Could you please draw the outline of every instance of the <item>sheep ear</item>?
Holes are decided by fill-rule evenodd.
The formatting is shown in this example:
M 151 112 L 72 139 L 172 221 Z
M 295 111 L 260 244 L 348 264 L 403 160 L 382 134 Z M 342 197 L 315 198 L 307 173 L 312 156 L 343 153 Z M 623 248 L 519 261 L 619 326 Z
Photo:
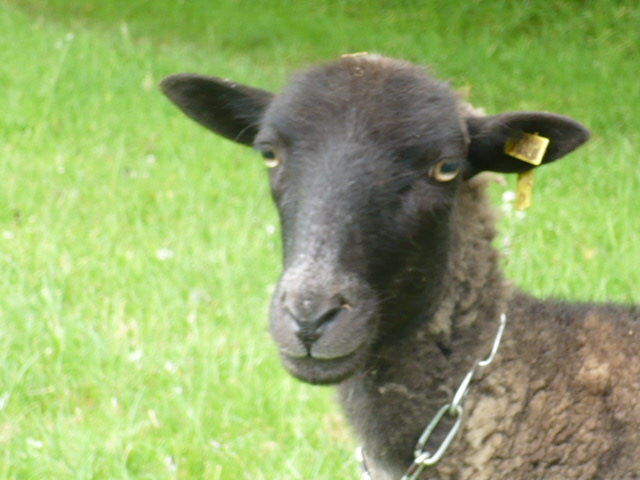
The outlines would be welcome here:
M 505 153 L 506 145 L 523 137 L 527 134 L 535 134 L 550 139 L 541 163 L 545 164 L 556 160 L 569 153 L 585 142 L 589 137 L 589 131 L 582 125 L 573 119 L 556 114 L 539 112 L 511 112 L 492 116 L 478 117 L 471 117 L 467 119 L 467 123 L 470 139 L 467 178 L 486 170 L 507 173 L 518 173 L 531 169 L 532 165 L 511 155 Z
M 177 74 L 165 78 L 160 85 L 162 92 L 188 116 L 197 122 L 218 134 L 241 144 L 251 145 L 258 130 L 260 121 L 265 110 L 273 97 L 272 93 L 219 78 L 192 74 Z

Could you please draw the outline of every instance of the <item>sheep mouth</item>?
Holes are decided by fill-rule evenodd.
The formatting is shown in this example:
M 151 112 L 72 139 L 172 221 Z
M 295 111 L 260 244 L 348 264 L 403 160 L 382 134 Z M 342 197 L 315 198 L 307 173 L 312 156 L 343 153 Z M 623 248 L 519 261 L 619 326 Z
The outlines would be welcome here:
M 304 382 L 317 385 L 327 385 L 340 383 L 353 375 L 362 368 L 366 353 L 364 345 L 349 354 L 337 358 L 327 359 L 322 359 L 314 357 L 310 355 L 304 357 L 290 356 L 281 352 L 281 358 L 284 366 L 289 373 L 296 378 Z

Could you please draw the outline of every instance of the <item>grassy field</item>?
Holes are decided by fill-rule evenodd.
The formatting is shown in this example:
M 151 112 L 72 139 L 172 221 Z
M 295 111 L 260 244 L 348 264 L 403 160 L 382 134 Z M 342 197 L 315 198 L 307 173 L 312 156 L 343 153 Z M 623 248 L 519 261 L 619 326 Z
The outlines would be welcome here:
M 431 1 L 372 1 L 114 0 L 108 1 L 0 0 L 0 479 L 354 479 L 353 441 L 332 398 L 332 390 L 299 384 L 282 371 L 266 329 L 266 307 L 279 267 L 279 237 L 261 162 L 254 153 L 210 135 L 181 116 L 157 91 L 156 84 L 166 74 L 187 71 L 214 74 L 277 90 L 292 70 L 351 51 L 374 51 L 430 65 L 455 86 L 470 90 L 470 100 L 492 112 L 521 109 L 552 110 L 575 117 L 592 128 L 593 140 L 577 154 L 539 171 L 533 207 L 521 219 L 502 204 L 506 270 L 514 281 L 537 295 L 640 303 L 640 172 L 636 153 L 640 146 L 640 7 L 632 1 Z M 510 178 L 495 190 L 496 204 L 515 182 Z

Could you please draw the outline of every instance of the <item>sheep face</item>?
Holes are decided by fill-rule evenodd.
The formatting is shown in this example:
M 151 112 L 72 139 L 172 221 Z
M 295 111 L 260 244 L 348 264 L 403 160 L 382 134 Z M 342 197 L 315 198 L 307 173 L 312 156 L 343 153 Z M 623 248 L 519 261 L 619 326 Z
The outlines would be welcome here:
M 379 335 L 394 327 L 391 320 L 402 309 L 404 319 L 421 317 L 430 304 L 424 301 L 424 292 L 435 294 L 446 261 L 449 213 L 459 180 L 459 172 L 467 152 L 466 130 L 456 113 L 456 102 L 449 89 L 437 82 L 414 78 L 415 71 L 387 73 L 373 62 L 343 61 L 331 68 L 312 71 L 298 77 L 268 106 L 254 143 L 268 160 L 275 159 L 278 166 L 269 169 L 272 193 L 280 214 L 283 237 L 284 269 L 271 303 L 271 331 L 287 368 L 296 377 L 315 383 L 339 382 L 359 368 Z
M 378 342 L 430 316 L 437 304 L 451 246 L 452 211 L 460 184 L 481 170 L 512 172 L 528 170 L 532 166 L 504 154 L 504 142 L 524 132 L 535 132 L 553 138 L 543 162 L 555 160 L 587 139 L 587 131 L 574 121 L 557 115 L 534 113 L 512 113 L 492 117 L 464 118 L 458 100 L 447 85 L 433 79 L 417 66 L 377 56 L 348 57 L 301 73 L 278 95 L 211 77 L 180 75 L 169 77 L 162 84 L 163 91 L 188 115 L 223 136 L 256 148 L 263 156 L 268 167 L 272 193 L 280 215 L 284 254 L 283 272 L 270 304 L 270 329 L 286 367 L 294 376 L 311 383 L 338 383 L 361 369 Z

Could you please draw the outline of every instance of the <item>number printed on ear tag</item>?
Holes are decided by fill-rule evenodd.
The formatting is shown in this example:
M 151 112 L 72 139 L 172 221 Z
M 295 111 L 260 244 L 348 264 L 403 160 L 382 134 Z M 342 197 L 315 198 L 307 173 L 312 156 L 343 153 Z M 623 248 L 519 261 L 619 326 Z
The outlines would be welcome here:
M 551 139 L 536 134 L 524 133 L 520 136 L 508 139 L 505 144 L 504 148 L 504 152 L 508 155 L 533 165 L 537 166 L 541 164 L 545 153 Z

